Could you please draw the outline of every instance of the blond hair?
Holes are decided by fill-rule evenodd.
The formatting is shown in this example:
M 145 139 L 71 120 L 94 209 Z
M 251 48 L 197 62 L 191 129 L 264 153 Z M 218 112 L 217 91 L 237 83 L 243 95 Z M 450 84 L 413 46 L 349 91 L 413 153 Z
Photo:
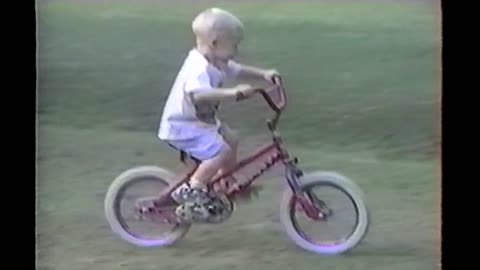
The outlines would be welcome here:
M 241 21 L 234 15 L 227 11 L 217 8 L 211 8 L 202 12 L 193 20 L 192 25 L 192 29 L 197 38 L 210 41 L 221 38 L 240 40 L 243 38 L 243 31 L 244 27 Z

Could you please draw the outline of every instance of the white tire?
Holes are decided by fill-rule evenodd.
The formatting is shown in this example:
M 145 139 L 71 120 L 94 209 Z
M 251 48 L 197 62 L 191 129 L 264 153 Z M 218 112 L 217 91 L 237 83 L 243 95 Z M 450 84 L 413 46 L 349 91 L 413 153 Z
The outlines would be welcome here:
M 177 225 L 169 232 L 160 238 L 154 239 L 144 239 L 132 234 L 125 229 L 120 220 L 122 217 L 117 216 L 117 210 L 119 196 L 126 187 L 134 182 L 138 179 L 145 177 L 151 177 L 167 185 L 172 185 L 174 180 L 174 175 L 165 169 L 153 166 L 140 166 L 128 170 L 119 175 L 112 183 L 107 191 L 104 203 L 106 218 L 112 230 L 123 239 L 132 244 L 143 247 L 159 247 L 172 245 L 175 242 L 180 239 L 186 234 L 190 227 L 190 224 L 185 224 Z
M 363 198 L 363 194 L 359 187 L 351 180 L 339 174 L 332 172 L 317 172 L 305 176 L 301 178 L 301 188 L 306 188 L 314 184 L 327 184 L 333 186 L 342 190 L 348 194 L 355 205 L 357 209 L 357 225 L 352 234 L 342 242 L 334 245 L 321 245 L 313 243 L 304 238 L 296 229 L 292 220 L 290 213 L 291 202 L 293 194 L 290 188 L 286 189 L 283 195 L 280 206 L 280 220 L 288 237 L 298 246 L 308 251 L 322 255 L 337 255 L 345 252 L 353 248 L 358 245 L 368 232 L 369 224 L 369 212 Z

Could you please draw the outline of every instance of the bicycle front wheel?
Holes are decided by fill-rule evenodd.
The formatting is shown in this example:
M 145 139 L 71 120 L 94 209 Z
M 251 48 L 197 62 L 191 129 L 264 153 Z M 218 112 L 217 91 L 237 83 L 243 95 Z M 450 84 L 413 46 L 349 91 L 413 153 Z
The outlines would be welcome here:
M 326 255 L 335 255 L 343 253 L 357 246 L 368 232 L 369 222 L 369 212 L 364 202 L 362 192 L 355 183 L 343 176 L 336 173 L 328 172 L 319 172 L 305 176 L 302 180 L 301 189 L 310 200 L 315 207 L 320 210 L 323 216 L 317 220 L 312 219 L 306 215 L 290 188 L 286 190 L 281 201 L 280 212 L 280 216 L 281 222 L 289 238 L 297 245 L 306 250 L 317 254 Z

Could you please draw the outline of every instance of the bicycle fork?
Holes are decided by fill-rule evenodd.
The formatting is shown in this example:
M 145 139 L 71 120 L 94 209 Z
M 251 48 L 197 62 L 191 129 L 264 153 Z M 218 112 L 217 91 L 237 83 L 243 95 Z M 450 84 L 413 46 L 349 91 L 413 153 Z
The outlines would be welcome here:
M 287 182 L 294 195 L 293 202 L 294 206 L 296 202 L 299 202 L 301 206 L 309 218 L 315 220 L 319 220 L 324 217 L 323 213 L 318 209 L 315 202 L 319 201 L 314 194 L 309 191 L 305 192 L 302 189 L 300 183 L 300 179 L 303 175 L 303 172 L 295 165 L 299 162 L 297 158 L 294 158 L 285 162 L 285 173 Z

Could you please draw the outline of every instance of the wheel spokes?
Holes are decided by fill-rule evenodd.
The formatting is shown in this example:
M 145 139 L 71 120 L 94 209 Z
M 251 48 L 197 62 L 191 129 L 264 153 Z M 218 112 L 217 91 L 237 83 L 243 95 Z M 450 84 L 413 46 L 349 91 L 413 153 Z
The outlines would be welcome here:
M 332 245 L 344 241 L 353 233 L 357 223 L 357 211 L 356 206 L 348 194 L 342 189 L 332 185 L 324 185 L 319 184 L 305 187 L 304 192 L 306 198 L 320 213 L 320 217 L 318 220 L 308 217 L 302 207 L 297 200 L 291 208 L 291 218 L 294 226 L 299 234 L 301 234 L 308 241 L 320 245 Z M 337 214 L 333 215 L 334 211 Z
M 328 218 L 333 215 L 333 210 L 328 207 L 326 203 L 322 200 L 319 199 L 317 195 L 309 190 L 309 191 L 306 192 L 307 196 L 314 207 L 320 212 L 320 216 L 321 220 Z
M 134 181 L 129 185 L 124 188 L 120 195 L 117 210 L 117 215 L 121 221 L 122 227 L 131 234 L 137 237 L 147 239 L 155 239 L 172 230 L 172 228 L 178 225 L 178 221 L 175 216 L 175 206 L 171 205 L 166 205 L 156 206 L 155 201 L 161 191 L 168 186 L 157 179 L 151 179 L 145 178 Z

